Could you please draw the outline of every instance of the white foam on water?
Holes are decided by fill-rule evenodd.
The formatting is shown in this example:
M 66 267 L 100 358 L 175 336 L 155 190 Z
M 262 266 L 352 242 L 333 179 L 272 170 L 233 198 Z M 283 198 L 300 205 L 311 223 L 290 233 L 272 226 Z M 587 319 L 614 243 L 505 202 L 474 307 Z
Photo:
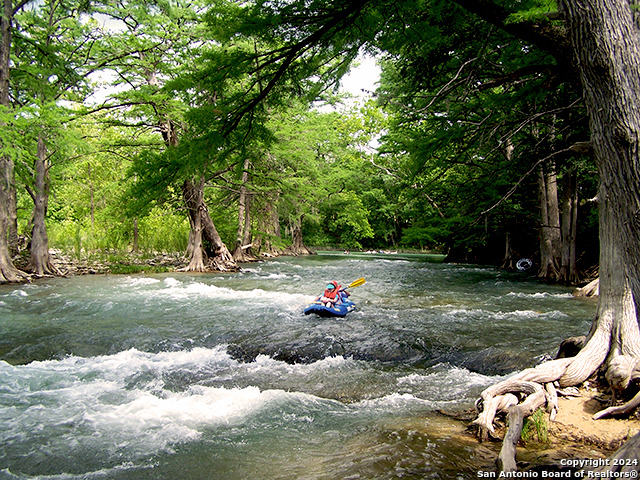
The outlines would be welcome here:
M 111 355 L 89 358 L 71 357 L 57 361 L 36 362 L 15 367 L 0 361 L 0 443 L 13 451 L 40 449 L 59 456 L 74 455 L 76 451 L 92 451 L 97 455 L 118 456 L 124 448 L 129 459 L 171 451 L 176 444 L 198 440 L 205 432 L 232 426 L 240 426 L 259 418 L 261 423 L 269 420 L 270 415 L 263 415 L 266 409 L 280 409 L 292 404 L 294 409 L 322 408 L 326 401 L 309 394 L 272 389 L 262 390 L 255 386 L 229 388 L 196 384 L 184 385 L 182 391 L 165 387 L 165 376 L 175 371 L 196 372 L 200 369 L 243 369 L 249 367 L 230 358 L 221 347 L 213 349 L 198 348 L 190 351 L 151 354 L 132 350 Z M 265 357 L 260 359 L 258 368 L 281 369 L 284 362 L 270 361 Z M 299 366 L 303 369 L 328 368 L 334 363 L 340 364 L 345 359 L 331 359 L 314 366 Z
M 134 286 L 132 287 L 139 286 L 146 286 L 161 283 L 161 280 L 155 278 L 149 277 L 135 277 L 127 276 L 123 281 L 123 285 L 127 287 Z
M 296 309 L 304 302 L 310 301 L 309 295 L 289 293 L 285 291 L 268 291 L 263 289 L 241 290 L 236 290 L 226 287 L 220 287 L 215 285 L 198 282 L 192 282 L 184 283 L 172 277 L 164 279 L 165 288 L 161 290 L 161 293 L 175 299 L 191 299 L 196 296 L 213 299 L 217 299 L 234 301 L 240 300 L 257 301 L 255 302 L 284 305 L 296 304 Z
M 399 386 L 422 387 L 429 389 L 436 388 L 447 392 L 453 396 L 463 395 L 467 389 L 474 387 L 484 387 L 489 386 L 497 382 L 502 377 L 498 376 L 489 376 L 470 371 L 464 368 L 441 364 L 434 367 L 434 372 L 422 375 L 414 373 L 409 375 L 398 378 L 397 383 Z
M 360 407 L 373 409 L 383 412 L 405 411 L 414 408 L 432 410 L 447 406 L 457 408 L 471 406 L 475 396 L 485 388 L 497 382 L 500 377 L 492 377 L 470 372 L 465 369 L 442 364 L 434 367 L 435 371 L 427 374 L 410 374 L 396 379 L 397 391 L 379 398 L 365 400 L 358 403 Z
M 226 346 L 222 345 L 212 349 L 196 348 L 191 350 L 172 352 L 149 353 L 131 349 L 114 354 L 87 358 L 71 356 L 60 360 L 51 360 L 36 362 L 21 366 L 11 367 L 7 363 L 5 368 L 0 368 L 0 379 L 6 369 L 10 369 L 20 378 L 25 378 L 36 381 L 39 375 L 54 374 L 65 374 L 67 378 L 76 381 L 81 381 L 87 377 L 99 377 L 111 381 L 121 380 L 131 375 L 145 371 L 158 373 L 170 369 L 190 367 L 197 368 L 207 364 L 225 362 L 233 362 L 226 352 Z
M 388 412 L 398 410 L 404 410 L 412 406 L 427 407 L 432 407 L 437 404 L 431 400 L 419 398 L 413 394 L 409 393 L 398 393 L 396 392 L 379 398 L 367 399 L 356 403 L 355 406 L 362 410 L 381 411 Z
M 296 369 L 297 370 L 301 370 L 307 373 L 311 370 L 323 370 L 332 368 L 343 365 L 346 363 L 353 361 L 341 355 L 326 357 L 309 364 L 289 364 L 265 355 L 258 355 L 254 363 L 259 368 L 273 368 L 279 366 L 284 366 Z
M 458 319 L 464 322 L 468 317 L 487 318 L 492 318 L 498 320 L 527 319 L 534 319 L 543 317 L 554 318 L 568 318 L 567 314 L 557 310 L 546 311 L 528 310 L 498 311 L 496 312 L 484 309 L 462 308 L 455 308 L 444 312 L 444 317 Z
M 517 311 L 503 312 L 499 312 L 491 314 L 494 317 L 498 319 L 520 318 L 529 319 L 542 317 L 559 318 L 566 318 L 569 316 L 564 313 L 556 310 L 549 311 L 521 310 L 515 310 Z
M 509 297 L 528 299 L 536 299 L 549 298 L 566 299 L 573 298 L 573 295 L 570 293 L 561 293 L 539 292 L 532 293 L 518 292 L 511 292 L 505 295 Z

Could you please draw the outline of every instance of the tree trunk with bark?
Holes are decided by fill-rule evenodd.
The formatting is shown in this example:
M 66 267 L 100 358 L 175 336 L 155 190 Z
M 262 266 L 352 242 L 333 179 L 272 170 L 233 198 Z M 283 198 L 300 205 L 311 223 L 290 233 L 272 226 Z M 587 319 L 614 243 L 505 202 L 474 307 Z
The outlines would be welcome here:
M 221 239 L 209 214 L 204 198 L 204 174 L 199 180 L 189 179 L 184 181 L 182 187 L 183 199 L 187 210 L 190 223 L 190 231 L 186 253 L 189 263 L 185 270 L 190 271 L 202 272 L 207 270 L 236 271 L 238 267 L 231 254 Z M 165 145 L 169 147 L 174 147 L 178 145 L 179 139 L 178 129 L 173 119 L 159 111 L 157 121 L 157 126 L 163 138 Z M 159 86 L 159 78 L 155 71 L 147 70 L 146 75 L 148 84 L 155 87 Z
M 560 256 L 560 223 L 557 188 L 557 178 L 555 166 L 555 162 L 551 161 L 547 164 L 541 165 L 538 176 L 539 198 L 541 215 L 540 238 L 540 245 L 541 259 L 539 277 L 547 280 L 556 281 L 559 276 L 559 267 L 558 263 Z
M 237 271 L 238 267 L 231 254 L 222 240 L 209 214 L 204 199 L 204 178 L 201 178 L 197 183 L 193 180 L 186 180 L 183 184 L 183 196 L 191 224 L 191 229 L 187 251 L 189 263 L 185 270 L 203 272 L 211 269 L 221 271 Z
M 9 236 L 13 224 L 11 208 L 14 180 L 13 161 L 8 155 L 0 157 L 0 283 L 25 281 L 28 277 L 25 273 L 18 270 L 13 264 L 10 253 Z M 13 9 L 11 0 L 3 0 L 3 10 L 0 19 L 0 106 L 10 107 L 9 95 L 10 61 L 10 54 L 12 39 L 12 27 Z
M 302 218 L 298 218 L 292 223 L 291 228 L 292 244 L 285 249 L 284 253 L 290 255 L 314 255 L 315 253 L 304 244 L 302 232 Z
M 560 281 L 567 284 L 574 285 L 579 282 L 579 274 L 577 266 L 577 225 L 578 203 L 577 175 L 575 171 L 569 173 L 565 182 L 562 195 L 562 227 L 561 231 L 562 239 L 562 253 L 560 269 Z
M 9 165 L 12 161 L 7 157 L 3 155 L 0 159 L 0 283 L 15 283 L 27 280 L 28 276 L 16 268 L 13 263 L 11 258 L 8 240 L 10 217 L 8 209 L 10 191 L 8 187 L 10 180 L 7 176 L 7 172 L 10 170 Z
M 282 254 L 282 249 L 280 245 L 282 241 L 280 227 L 279 216 L 277 206 L 278 194 L 267 194 L 261 198 L 261 207 L 258 212 L 262 213 L 258 217 L 259 233 L 253 240 L 253 248 L 262 255 L 271 256 L 277 256 Z
M 9 216 L 8 233 L 8 240 L 9 250 L 12 255 L 18 254 L 19 250 L 20 239 L 18 232 L 17 209 L 17 195 L 15 181 L 14 162 L 10 161 L 7 165 L 6 177 L 8 182 L 8 212 Z
M 92 175 L 91 165 L 90 162 L 87 166 L 88 179 L 89 183 L 90 203 L 90 215 L 92 231 L 95 230 L 95 207 L 94 188 L 93 184 Z
M 252 219 L 251 212 L 251 202 L 252 196 L 247 196 L 246 203 L 244 225 L 243 237 L 242 244 L 245 246 L 249 246 L 245 253 L 249 255 L 251 258 L 256 259 L 252 252 L 253 246 L 251 245 L 252 237 L 252 232 L 251 223 Z
M 253 254 L 251 256 L 249 201 L 250 196 L 248 190 L 247 185 L 249 177 L 249 160 L 247 157 L 244 162 L 240 188 L 239 187 L 238 208 L 238 223 L 236 233 L 236 240 L 232 256 L 236 262 L 244 262 L 254 260 Z
M 588 379 L 601 367 L 607 368 L 606 377 L 614 392 L 619 392 L 639 378 L 638 368 L 640 357 L 640 331 L 638 321 L 638 304 L 640 300 L 640 68 L 640 39 L 632 8 L 626 0 L 560 0 L 559 5 L 565 15 L 589 117 L 592 142 L 599 173 L 599 219 L 600 253 L 599 299 L 596 318 L 583 348 L 574 357 L 557 359 L 523 371 L 483 392 L 477 406 L 485 405 L 475 423 L 482 437 L 493 431 L 493 419 L 501 407 L 495 399 L 518 390 L 524 382 L 553 387 L 555 383 L 562 387 L 577 385 Z M 619 408 L 626 410 L 633 405 L 633 400 Z M 546 403 L 553 404 L 553 396 L 549 395 Z
M 136 254 L 139 250 L 139 234 L 138 223 L 138 219 L 139 218 L 135 217 L 133 223 L 133 235 L 132 252 Z
M 505 235 L 505 252 L 503 260 L 500 268 L 505 270 L 509 270 L 513 271 L 517 269 L 517 264 L 519 257 L 518 252 L 515 251 L 513 247 L 511 238 L 511 234 L 508 230 Z
M 49 169 L 45 140 L 42 132 L 38 135 L 37 146 L 37 153 L 35 163 L 35 182 L 33 190 L 29 189 L 34 203 L 32 235 L 30 253 L 30 259 L 26 269 L 37 276 L 52 275 L 60 275 L 59 271 L 52 263 L 49 254 L 48 238 L 45 221 L 48 206 L 49 190 L 49 177 L 48 173 Z

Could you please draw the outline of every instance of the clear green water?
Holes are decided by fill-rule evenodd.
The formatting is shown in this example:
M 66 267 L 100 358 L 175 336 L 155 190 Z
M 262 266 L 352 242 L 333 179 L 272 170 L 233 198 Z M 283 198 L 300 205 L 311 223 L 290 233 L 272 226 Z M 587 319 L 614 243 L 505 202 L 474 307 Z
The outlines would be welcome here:
M 436 257 L 413 255 L 323 255 L 301 258 L 285 257 L 246 266 L 240 274 L 171 274 L 136 276 L 89 276 L 41 281 L 32 285 L 0 287 L 0 479 L 306 479 L 477 478 L 476 443 L 457 433 L 456 424 L 436 413 L 469 409 L 480 391 L 510 373 L 554 355 L 561 339 L 587 332 L 596 309 L 594 301 L 573 298 L 567 288 L 543 285 L 528 277 L 478 266 L 442 264 Z M 343 320 L 303 316 L 302 309 L 333 279 L 346 284 L 365 276 L 366 284 L 351 291 L 358 308 Z

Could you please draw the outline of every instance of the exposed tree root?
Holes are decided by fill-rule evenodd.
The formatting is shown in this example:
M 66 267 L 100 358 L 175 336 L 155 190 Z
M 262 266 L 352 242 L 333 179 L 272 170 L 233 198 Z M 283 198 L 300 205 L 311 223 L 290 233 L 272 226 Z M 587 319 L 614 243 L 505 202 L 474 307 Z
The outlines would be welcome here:
M 478 418 L 471 423 L 478 426 L 478 436 L 481 441 L 485 441 L 490 437 L 497 440 L 493 424 L 495 416 L 499 413 L 508 411 L 510 406 L 517 405 L 518 399 L 514 394 L 508 393 L 508 394 L 482 399 L 482 403 L 476 402 L 476 409 L 479 413 Z
M 27 273 L 17 269 L 13 264 L 9 258 L 10 257 L 2 258 L 5 256 L 0 256 L 0 284 L 11 283 L 22 283 L 30 281 L 30 277 Z
M 615 415 L 627 414 L 633 411 L 640 403 L 640 391 L 628 402 L 622 405 L 609 407 L 601 411 L 596 413 L 593 417 L 595 419 L 600 419 L 608 416 Z
M 581 384 L 595 372 L 604 362 L 602 351 L 607 351 L 609 343 L 603 339 L 602 331 L 595 330 L 584 348 L 574 357 L 559 358 L 522 371 L 506 380 L 485 389 L 476 403 L 477 417 L 471 424 L 478 427 L 477 434 L 481 441 L 496 437 L 493 422 L 498 414 L 507 412 L 508 428 L 503 441 L 502 449 L 496 462 L 500 470 L 506 472 L 513 472 L 517 470 L 516 457 L 516 447 L 521 435 L 524 419 L 532 414 L 538 409 L 546 405 L 550 420 L 554 422 L 558 409 L 558 395 L 572 394 L 571 389 L 559 389 L 558 386 L 567 387 Z M 640 380 L 640 360 L 633 355 L 614 355 L 609 359 L 607 372 L 605 376 L 615 396 L 625 390 L 631 382 Z M 593 419 L 630 412 L 640 405 L 640 392 L 633 399 L 623 405 L 610 407 L 596 414 Z M 582 339 L 578 338 L 568 341 L 573 346 L 583 344 Z
M 501 451 L 497 460 L 497 465 L 500 470 L 506 472 L 513 472 L 517 471 L 516 456 L 516 446 L 520 438 L 525 418 L 531 415 L 547 402 L 546 392 L 538 385 L 535 393 L 529 395 L 523 403 L 509 407 L 508 419 L 509 427 L 504 439 Z

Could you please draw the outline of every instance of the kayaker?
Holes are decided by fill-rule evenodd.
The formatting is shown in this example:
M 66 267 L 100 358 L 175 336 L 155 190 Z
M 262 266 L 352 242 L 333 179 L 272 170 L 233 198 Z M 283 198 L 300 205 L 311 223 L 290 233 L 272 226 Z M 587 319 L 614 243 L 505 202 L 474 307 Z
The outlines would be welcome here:
M 337 304 L 341 302 L 340 287 L 336 281 L 332 281 L 327 285 L 323 295 L 319 296 L 317 300 L 321 302 L 324 306 L 330 308 Z

